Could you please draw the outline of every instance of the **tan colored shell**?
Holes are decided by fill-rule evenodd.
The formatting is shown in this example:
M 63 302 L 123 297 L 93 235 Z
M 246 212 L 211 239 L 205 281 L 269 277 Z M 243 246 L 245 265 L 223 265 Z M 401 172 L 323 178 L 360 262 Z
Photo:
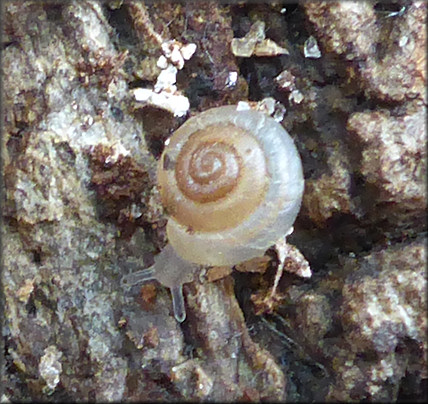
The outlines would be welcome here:
M 188 120 L 173 134 L 160 159 L 158 171 L 158 182 L 163 202 L 169 216 L 167 231 L 169 242 L 180 257 L 193 263 L 207 265 L 233 265 L 260 255 L 280 237 L 289 231 L 300 208 L 304 185 L 301 161 L 293 141 L 282 126 L 262 112 L 251 110 L 237 111 L 235 106 L 226 106 L 208 110 Z

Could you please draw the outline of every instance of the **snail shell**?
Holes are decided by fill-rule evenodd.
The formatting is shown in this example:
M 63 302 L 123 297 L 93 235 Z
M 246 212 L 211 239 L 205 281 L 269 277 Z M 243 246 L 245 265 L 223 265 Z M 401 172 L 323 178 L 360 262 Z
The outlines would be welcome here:
M 167 226 L 168 244 L 155 258 L 155 263 L 152 267 L 123 276 L 122 285 L 129 286 L 154 279 L 171 290 L 175 318 L 180 322 L 184 321 L 186 314 L 182 285 L 192 281 L 200 265 L 233 265 L 264 254 L 266 249 L 289 232 L 300 208 L 304 185 L 301 161 L 293 141 L 283 127 L 274 120 L 261 112 L 253 110 L 237 111 L 236 106 L 226 106 L 208 110 L 186 121 L 172 136 L 161 157 L 158 169 L 158 183 L 163 203 L 170 217 Z
M 292 139 L 284 128 L 272 118 L 259 111 L 251 110 L 237 111 L 236 106 L 225 106 L 208 110 L 188 120 L 173 134 L 160 159 L 158 170 L 158 183 L 163 203 L 169 216 L 167 231 L 169 242 L 180 257 L 189 262 L 205 265 L 232 265 L 264 254 L 265 250 L 290 230 L 299 211 L 304 187 L 303 171 L 299 155 Z

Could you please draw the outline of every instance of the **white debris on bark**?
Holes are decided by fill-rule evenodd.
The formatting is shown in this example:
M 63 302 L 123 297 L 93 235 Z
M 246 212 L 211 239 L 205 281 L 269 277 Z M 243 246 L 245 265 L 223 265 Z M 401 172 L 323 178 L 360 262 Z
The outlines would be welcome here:
M 162 47 L 163 54 L 159 58 L 157 62 L 157 66 L 162 69 L 158 77 L 155 85 L 153 89 L 145 88 L 137 88 L 132 90 L 136 101 L 144 103 L 146 105 L 150 105 L 170 111 L 175 116 L 180 117 L 185 115 L 190 108 L 190 104 L 188 98 L 181 94 L 176 85 L 176 76 L 178 71 L 184 67 L 184 63 L 192 57 L 196 50 L 196 44 L 193 43 L 185 44 L 175 40 L 169 40 L 162 43 Z

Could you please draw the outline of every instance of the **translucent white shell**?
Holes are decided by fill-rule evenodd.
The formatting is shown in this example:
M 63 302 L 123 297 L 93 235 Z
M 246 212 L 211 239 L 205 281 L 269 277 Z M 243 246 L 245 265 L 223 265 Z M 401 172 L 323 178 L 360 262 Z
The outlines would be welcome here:
M 300 208 L 304 185 L 304 181 L 301 161 L 293 141 L 285 129 L 272 118 L 261 112 L 253 110 L 237 111 L 236 106 L 225 106 L 208 110 L 186 121 L 173 135 L 160 160 L 159 177 L 166 171 L 164 158 L 175 161 L 182 147 L 193 133 L 208 126 L 219 124 L 231 124 L 243 129 L 253 135 L 263 151 L 267 168 L 267 187 L 265 198 L 248 218 L 235 227 L 220 231 L 211 231 L 207 232 L 195 231 L 180 223 L 171 216 L 168 221 L 167 228 L 168 240 L 178 255 L 189 262 L 205 265 L 232 265 L 262 255 L 266 249 L 289 231 L 293 224 Z M 242 192 L 242 201 L 252 197 L 252 189 L 249 187 Z

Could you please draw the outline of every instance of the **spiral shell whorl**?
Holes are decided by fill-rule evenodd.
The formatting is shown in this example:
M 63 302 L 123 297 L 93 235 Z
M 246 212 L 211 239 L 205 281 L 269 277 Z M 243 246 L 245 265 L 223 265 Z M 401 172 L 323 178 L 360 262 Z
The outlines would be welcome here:
M 175 132 L 163 153 L 158 170 L 158 179 L 163 202 L 170 217 L 167 227 L 169 241 L 180 256 L 191 262 L 208 265 L 231 265 L 263 254 L 265 250 L 290 229 L 299 210 L 303 189 L 303 176 L 300 158 L 292 140 L 284 129 L 273 119 L 258 111 L 237 111 L 234 105 L 208 110 L 190 119 Z
M 189 133 L 186 123 L 174 133 L 170 143 L 165 150 L 162 158 L 174 163 L 169 165 L 175 169 L 164 170 L 162 165 L 158 173 L 158 177 L 163 204 L 172 218 L 192 232 L 217 232 L 235 227 L 251 214 L 263 200 L 268 187 L 268 176 L 264 154 L 258 142 L 251 133 L 234 125 L 218 123 L 214 125 L 210 125 Z M 251 198 L 242 198 L 252 188 Z
M 201 202 L 207 202 L 214 201 L 225 196 L 236 186 L 239 177 L 241 164 L 239 156 L 233 146 L 221 142 L 211 143 L 207 142 L 203 143 L 192 141 L 192 137 L 198 138 L 200 132 L 196 132 L 189 140 L 178 157 L 176 168 L 176 178 L 179 188 L 186 196 L 194 201 Z

